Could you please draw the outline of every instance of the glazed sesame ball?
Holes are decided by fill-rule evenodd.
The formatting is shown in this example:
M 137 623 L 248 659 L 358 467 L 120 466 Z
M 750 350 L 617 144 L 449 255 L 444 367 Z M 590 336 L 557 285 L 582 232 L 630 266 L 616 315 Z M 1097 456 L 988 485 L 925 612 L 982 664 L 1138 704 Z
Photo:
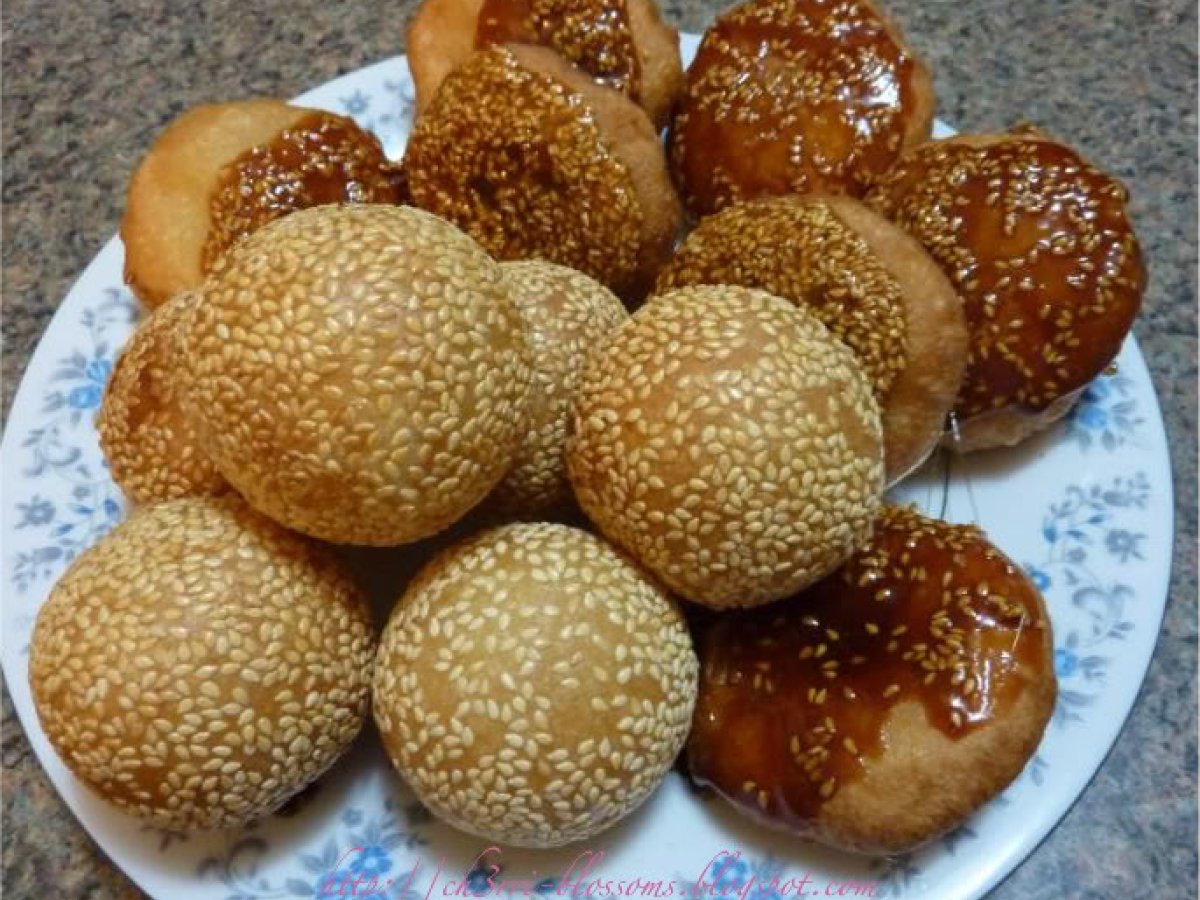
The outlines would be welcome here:
M 718 617 L 700 639 L 701 686 L 687 758 L 693 779 L 713 788 L 742 812 L 767 825 L 846 850 L 877 854 L 905 853 L 955 827 L 1018 777 L 1037 747 L 1056 704 L 1054 648 L 1048 611 L 1033 581 L 976 527 L 935 521 L 907 508 L 887 506 L 880 513 L 871 539 L 834 574 L 796 597 L 762 608 Z
M 489 501 L 506 513 L 528 516 L 560 508 L 573 499 L 566 473 L 565 449 L 572 400 L 588 352 L 612 329 L 629 317 L 624 307 L 612 292 L 588 276 L 565 267 L 541 261 L 520 261 L 501 264 L 505 279 L 525 321 L 533 378 L 524 439 L 514 464 Z
M 179 332 L 197 298 L 187 291 L 157 309 L 140 324 L 118 358 L 106 389 L 96 422 L 100 446 L 109 465 L 112 477 L 130 501 L 139 504 L 191 495 L 217 495 L 230 489 L 199 443 L 196 432 L 181 410 L 174 377 L 179 366 Z
M 1090 382 L 1115 359 L 1141 305 L 1147 273 L 1127 207 L 1128 193 L 1119 181 L 1090 164 L 1074 150 L 1032 129 L 1009 133 L 959 136 L 912 147 L 872 187 L 865 202 L 906 230 L 925 246 L 962 298 L 969 335 L 969 355 L 963 384 L 953 410 L 958 425 L 946 445 L 964 452 L 1017 443 L 1063 416 Z
M 185 338 L 186 409 L 221 472 L 253 506 L 291 528 L 331 542 L 388 546 L 410 542 L 443 530 L 479 502 L 503 477 L 523 436 L 530 375 L 521 315 L 507 293 L 498 265 L 471 239 L 443 220 L 413 208 L 373 205 L 314 208 L 277 220 L 244 239 L 225 255 L 208 281 Z
M 352 742 L 366 719 L 375 637 L 362 593 L 330 554 L 258 514 L 233 494 L 218 498 L 184 498 L 142 507 L 74 562 L 53 589 L 36 622 L 30 648 L 30 683 L 41 726 L 68 768 L 92 790 L 118 807 L 159 827 L 191 830 L 238 826 L 274 810 L 324 772 Z
M 478 50 L 446 78 L 426 110 L 418 118 L 406 147 L 405 169 L 414 203 L 460 226 L 500 260 L 540 258 L 575 268 L 597 279 L 627 301 L 642 299 L 671 251 L 683 216 L 658 134 L 642 109 L 620 92 L 597 83 L 547 48 L 515 44 Z
M 234 242 L 267 222 L 300 209 L 328 203 L 395 203 L 404 197 L 402 172 L 389 162 L 378 139 L 349 118 L 321 110 L 299 107 L 274 99 L 261 98 L 195 106 L 178 117 L 157 137 L 131 178 L 121 230 L 125 253 L 125 278 L 134 294 L 147 306 L 154 308 L 179 292 L 198 288 L 217 260 Z
M 834 570 L 868 535 L 882 493 L 883 457 L 879 409 L 869 381 L 855 357 L 810 311 L 762 291 L 725 285 L 682 288 L 653 298 L 589 357 L 577 395 L 568 447 L 568 473 L 581 508 L 609 539 L 624 548 L 680 596 L 716 608 L 757 605 L 787 596 Z
M 648 797 L 668 772 L 689 732 L 699 668 L 683 616 L 668 596 L 612 547 L 590 533 L 563 525 L 517 524 L 486 531 L 444 552 L 418 575 L 396 607 L 382 637 L 373 688 L 374 714 L 386 747 L 398 771 L 430 810 L 461 830 L 516 847 L 553 847 L 593 836 L 631 812 Z

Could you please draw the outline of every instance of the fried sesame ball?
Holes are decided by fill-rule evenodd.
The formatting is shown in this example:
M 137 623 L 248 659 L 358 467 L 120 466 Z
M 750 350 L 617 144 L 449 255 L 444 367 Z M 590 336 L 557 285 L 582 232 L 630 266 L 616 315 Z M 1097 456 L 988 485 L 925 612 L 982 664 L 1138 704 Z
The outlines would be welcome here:
M 931 78 L 923 63 L 908 49 L 898 28 L 869 0 L 747 0 L 720 16 L 705 34 L 687 75 L 684 91 L 673 120 L 669 137 L 671 170 L 688 213 L 697 219 L 739 200 L 790 193 L 824 192 L 862 196 L 872 178 L 887 170 L 905 148 L 930 138 L 935 102 Z
M 140 504 L 186 496 L 217 495 L 230 488 L 200 445 L 194 429 L 182 412 L 174 377 L 179 366 L 180 330 L 197 299 L 188 291 L 163 305 L 141 322 L 119 357 L 107 385 L 96 423 L 100 444 L 113 479 L 132 503 Z
M 362 593 L 329 553 L 258 514 L 233 494 L 217 498 L 183 498 L 141 507 L 69 567 L 39 613 L 31 642 L 29 672 L 36 710 L 46 735 L 69 769 L 91 789 L 120 808 L 159 827 L 184 830 L 235 827 L 269 813 L 326 771 L 350 745 L 367 718 L 375 637 Z
M 1042 598 L 1031 580 L 975 527 L 942 523 L 907 508 L 888 506 L 879 515 L 872 538 L 835 573 L 796 597 L 768 607 L 718 616 L 698 640 L 702 665 L 701 688 L 687 758 L 694 779 L 715 789 L 740 810 L 764 824 L 842 849 L 878 854 L 907 852 L 951 829 L 1013 782 L 1035 751 L 1054 708 L 1056 689 L 1050 621 Z
M 411 542 L 443 530 L 483 499 L 507 471 L 524 436 L 526 403 L 531 379 L 521 316 L 505 288 L 499 266 L 471 239 L 446 222 L 418 209 L 381 205 L 315 207 L 275 221 L 242 240 L 223 257 L 207 282 L 184 339 L 185 409 L 222 474 L 256 508 L 295 530 L 336 543 L 391 545 Z
M 267 222 L 301 208 L 330 203 L 401 202 L 401 175 L 387 160 L 378 139 L 345 117 L 268 98 L 195 106 L 171 123 L 158 137 L 137 168 L 130 183 L 121 233 L 125 248 L 125 278 L 138 299 L 153 308 L 182 291 L 198 288 L 218 257 L 236 241 Z
M 435 98 L 417 121 L 406 148 L 405 167 L 414 203 L 455 223 L 477 239 L 492 255 L 501 260 L 540 258 L 585 272 L 628 301 L 641 299 L 670 253 L 682 216 L 656 132 L 642 110 L 618 91 L 595 83 L 548 48 L 527 45 L 510 45 L 476 51 L 444 81 Z
M 833 571 L 868 535 L 882 492 L 883 458 L 879 412 L 869 381 L 854 355 L 806 308 L 753 288 L 719 285 L 685 288 L 654 296 L 589 357 L 576 398 L 568 450 L 568 473 L 581 508 L 609 539 L 628 551 L 675 592 L 692 601 L 718 608 L 757 605 L 785 597 Z
M 563 525 L 517 524 L 490 530 L 447 550 L 418 575 L 397 605 L 382 637 L 373 688 L 373 714 L 395 767 L 427 807 L 455 827 L 487 839 L 523 847 L 552 847 L 592 837 L 635 810 L 663 780 L 687 737 L 694 701 L 698 666 L 684 618 L 671 599 L 619 553 L 593 534 Z
M 1075 151 L 1035 131 L 1003 134 L 960 136 L 913 148 L 873 186 L 866 203 L 910 232 L 931 253 L 963 300 L 969 335 L 969 354 L 964 382 L 953 411 L 957 425 L 946 445 L 963 452 L 1015 444 L 1066 414 L 1087 384 L 1115 359 L 1139 309 L 1146 283 L 1146 269 L 1127 209 L 1127 191 L 1121 183 L 1088 163 Z
M 566 474 L 565 448 L 572 401 L 588 352 L 612 329 L 629 317 L 624 307 L 612 292 L 584 274 L 550 263 L 535 260 L 509 262 L 501 265 L 509 291 L 520 310 L 525 323 L 533 377 L 524 440 L 513 465 L 487 503 L 504 512 L 522 516 L 532 516 L 563 508 L 574 498 Z
M 810 308 L 836 336 L 852 348 L 872 382 L 881 409 L 887 484 L 893 484 L 921 464 L 941 439 L 948 415 L 961 385 L 967 354 L 967 334 L 961 301 L 935 262 L 914 238 L 852 198 L 832 195 L 789 195 L 741 202 L 706 218 L 690 233 L 658 278 L 657 291 L 695 284 L 732 284 L 761 289 Z
M 663 21 L 655 0 L 423 0 L 407 32 L 407 56 L 414 83 L 418 115 L 425 109 L 445 77 L 477 49 L 510 43 L 536 44 L 551 49 L 600 83 L 620 91 L 642 107 L 658 130 L 664 127 L 683 84 L 678 32 Z

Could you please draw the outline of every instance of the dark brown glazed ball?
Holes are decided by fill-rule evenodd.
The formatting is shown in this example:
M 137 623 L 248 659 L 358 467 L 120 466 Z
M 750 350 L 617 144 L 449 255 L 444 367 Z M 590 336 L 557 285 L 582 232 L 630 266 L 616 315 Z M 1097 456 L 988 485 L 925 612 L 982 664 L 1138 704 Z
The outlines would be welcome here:
M 377 138 L 345 117 L 268 98 L 198 106 L 182 114 L 157 138 L 131 179 L 121 233 L 125 248 L 125 277 L 135 295 L 153 308 L 182 291 L 197 288 L 218 259 L 234 242 L 274 219 L 303 208 L 334 203 L 398 203 L 404 200 L 403 175 L 387 159 Z
M 430 106 L 418 120 L 407 147 L 405 166 L 415 204 L 460 226 L 500 260 L 539 258 L 585 272 L 627 300 L 642 297 L 671 250 L 682 216 L 656 132 L 643 111 L 623 94 L 595 83 L 548 49 L 527 45 L 514 45 L 477 51 L 447 78 Z
M 423 0 L 407 33 L 407 55 L 414 82 L 418 115 L 428 106 L 445 76 L 464 62 L 474 50 L 511 43 L 535 44 L 549 48 L 601 84 L 619 90 L 642 107 L 658 129 L 664 127 L 683 84 L 678 32 L 663 21 L 655 0 Z
M 1057 695 L 1050 624 L 1042 598 L 1028 577 L 974 528 L 931 520 L 908 508 L 885 507 L 872 538 L 842 568 L 812 588 L 783 603 L 717 617 L 700 640 L 701 689 L 688 753 L 693 778 L 714 787 L 740 810 L 770 826 L 843 849 L 874 853 L 905 852 L 948 830 L 1001 791 L 1019 774 L 1040 740 Z
M 958 437 L 947 442 L 962 451 L 1013 444 L 1060 417 L 1071 407 L 1079 392 L 1115 358 L 1139 308 L 1147 279 L 1139 245 L 1126 211 L 1126 188 L 1064 145 L 1031 132 L 950 138 L 910 150 L 871 190 L 866 203 L 913 234 L 934 257 L 962 297 L 970 334 L 970 353 L 963 387 L 955 407 Z
M 929 138 L 935 102 L 930 77 L 923 64 L 905 47 L 898 31 L 869 0 L 749 0 L 721 16 L 706 33 L 686 78 L 686 87 L 670 133 L 670 165 L 687 211 L 698 218 L 735 201 L 764 195 L 818 191 L 862 195 L 870 179 L 888 169 L 904 148 Z

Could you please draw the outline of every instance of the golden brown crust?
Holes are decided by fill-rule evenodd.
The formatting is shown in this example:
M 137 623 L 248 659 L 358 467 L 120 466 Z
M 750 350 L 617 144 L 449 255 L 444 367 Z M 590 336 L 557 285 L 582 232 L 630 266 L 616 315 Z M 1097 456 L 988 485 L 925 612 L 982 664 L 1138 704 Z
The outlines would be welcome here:
M 448 223 L 410 206 L 351 205 L 317 207 L 276 220 L 238 243 L 220 262 L 208 280 L 184 341 L 184 408 L 224 476 L 252 505 L 293 529 L 333 542 L 387 545 L 413 542 L 446 528 L 482 499 L 502 478 L 522 437 L 530 374 L 521 316 L 504 288 L 499 268 L 475 242 Z
M 551 51 L 527 45 L 479 50 L 446 80 L 435 101 L 417 123 L 405 156 L 410 188 L 416 204 L 463 227 L 499 259 L 543 258 L 588 273 L 626 299 L 640 298 L 668 253 L 681 217 L 656 136 L 643 111 L 620 93 L 592 82 Z
M 1012 444 L 1063 415 L 1074 396 L 1116 356 L 1140 305 L 1146 277 L 1140 249 L 1126 210 L 1126 192 L 1120 183 L 1090 165 L 1068 147 L 1027 129 L 1018 133 L 953 137 L 911 149 L 873 185 L 866 202 L 914 235 L 927 248 L 962 297 L 970 335 L 970 352 L 964 383 L 954 409 L 960 440 L 947 442 L 961 450 Z
M 962 383 L 968 352 L 968 334 L 960 298 L 931 257 L 916 240 L 854 199 L 830 196 L 825 201 L 871 248 L 901 286 L 906 322 L 905 365 L 880 404 L 885 442 L 885 465 L 889 487 L 920 466 L 937 445 Z
M 670 166 L 690 215 L 700 217 L 741 199 L 788 193 L 826 192 L 862 195 L 871 179 L 886 170 L 905 147 L 928 138 L 932 125 L 934 98 L 928 71 L 903 43 L 898 30 L 867 0 L 829 4 L 808 0 L 749 0 L 721 16 L 706 33 L 691 67 L 670 134 Z
M 669 596 L 604 541 L 586 532 L 560 525 L 526 524 L 485 531 L 444 551 L 421 571 L 396 606 L 382 637 L 373 686 L 374 714 L 389 757 L 425 805 L 458 828 L 508 845 L 550 848 L 591 837 L 630 813 L 661 783 L 686 739 L 695 699 L 697 662 L 683 615 Z
M 680 596 L 712 607 L 753 606 L 781 598 L 827 574 L 867 538 L 880 498 L 883 471 L 878 409 L 867 379 L 854 357 L 809 311 L 761 291 L 723 285 L 685 288 L 653 297 L 589 357 L 577 396 L 568 450 L 568 472 L 580 506 L 607 537 L 623 547 Z
M 274 99 L 260 99 L 198 106 L 182 114 L 160 134 L 132 176 L 120 232 L 125 249 L 125 277 L 136 296 L 148 306 L 154 307 L 183 291 L 197 288 L 203 279 L 202 250 L 209 231 L 209 199 L 224 166 L 247 150 L 267 142 L 310 112 Z
M 113 479 L 132 503 L 141 504 L 184 496 L 219 495 L 230 488 L 202 448 L 197 434 L 182 412 L 174 380 L 180 364 L 180 332 L 199 297 L 187 291 L 161 306 L 139 325 L 115 363 L 96 422 L 100 445 Z
M 410 24 L 407 34 L 407 52 L 414 83 L 418 116 L 424 111 L 446 76 L 464 62 L 476 49 L 494 44 L 512 43 L 547 44 L 537 40 L 537 35 L 515 28 L 512 33 L 500 33 L 483 45 L 479 42 L 478 27 L 485 0 L 424 0 Z M 637 80 L 623 91 L 642 107 L 658 130 L 666 125 L 673 105 L 682 88 L 683 78 L 678 32 L 664 22 L 654 0 L 623 0 L 624 16 L 636 55 Z M 577 1 L 565 4 L 566 8 L 578 7 L 580 15 L 594 14 L 587 2 Z M 591 76 L 599 76 L 599 72 L 588 72 L 588 65 L 580 65 Z
M 738 202 L 705 219 L 690 233 L 658 278 L 658 290 L 691 284 L 722 283 L 762 289 L 811 309 L 831 331 L 854 351 L 873 384 L 883 418 L 887 483 L 894 483 L 922 462 L 942 436 L 944 422 L 957 394 L 966 358 L 966 332 L 960 301 L 934 262 L 913 238 L 851 198 L 830 195 L 786 196 Z
M 255 513 L 235 495 L 218 498 L 185 498 L 142 507 L 71 565 L 39 612 L 30 646 L 30 684 L 41 727 L 68 767 L 96 794 L 158 827 L 189 830 L 236 827 L 272 811 L 320 775 L 347 749 L 367 718 L 375 636 L 363 594 L 331 554 Z
M 619 299 L 602 285 L 580 272 L 537 260 L 503 263 L 501 267 L 509 292 L 521 312 L 526 328 L 533 378 L 524 439 L 512 467 L 485 504 L 497 513 L 525 517 L 548 513 L 567 507 L 573 499 L 566 471 L 565 451 L 571 408 L 587 354 L 614 328 L 629 317 Z

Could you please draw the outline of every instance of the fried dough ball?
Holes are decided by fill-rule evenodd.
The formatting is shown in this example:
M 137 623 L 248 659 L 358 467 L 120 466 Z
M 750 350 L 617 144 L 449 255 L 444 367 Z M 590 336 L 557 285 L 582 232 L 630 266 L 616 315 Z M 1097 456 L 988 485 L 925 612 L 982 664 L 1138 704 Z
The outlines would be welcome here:
M 678 32 L 663 21 L 655 0 L 423 0 L 408 30 L 406 48 L 416 93 L 418 116 L 428 105 L 446 75 L 463 63 L 476 49 L 512 43 L 531 44 L 549 47 L 596 81 L 622 92 L 641 106 L 658 129 L 664 128 L 683 83 Z
M 686 78 L 686 86 L 670 132 L 670 165 L 685 206 L 692 217 L 702 217 L 736 201 L 764 195 L 817 192 L 862 195 L 872 177 L 886 171 L 904 149 L 930 137 L 935 101 L 929 72 L 905 45 L 898 29 L 868 0 L 748 0 L 719 17 L 706 33 Z
M 1044 602 L 1032 581 L 976 528 L 935 521 L 906 508 L 884 507 L 873 536 L 842 568 L 810 589 L 777 605 L 716 617 L 699 640 L 702 667 L 701 688 L 688 754 L 691 773 L 757 821 L 842 849 L 877 854 L 906 852 L 951 829 L 1014 781 L 1034 752 L 1053 710 L 1056 694 L 1051 628 Z
M 403 200 L 402 176 L 387 160 L 378 139 L 345 117 L 266 98 L 193 107 L 170 124 L 158 137 L 132 176 L 121 231 L 125 249 L 125 278 L 138 299 L 152 308 L 181 292 L 197 288 L 218 257 L 237 240 L 272 220 L 301 208 L 334 203 L 397 203 Z
M 606 285 L 626 301 L 642 297 L 671 250 L 682 216 L 657 135 L 643 111 L 619 92 L 596 84 L 550 50 L 535 46 L 515 45 L 477 51 L 448 77 L 425 113 L 418 119 L 407 147 L 405 166 L 414 203 L 459 225 L 500 260 L 539 258 L 580 270 Z
M 1008 134 L 960 136 L 913 148 L 873 186 L 866 203 L 914 235 L 937 261 L 963 300 L 969 334 L 969 356 L 963 385 L 953 411 L 958 424 L 946 445 L 963 452 L 1015 444 L 1066 414 L 1084 388 L 1115 359 L 1139 309 L 1146 284 L 1146 269 L 1127 209 L 1127 192 L 1121 183 L 1086 162 L 1077 152 L 1040 134 L 1028 131 Z
M 186 496 L 219 495 L 230 488 L 202 447 L 197 434 L 181 409 L 175 378 L 180 365 L 180 331 L 197 299 L 188 292 L 169 301 L 140 323 L 115 363 L 96 422 L 100 447 L 108 463 L 113 480 L 134 505 Z

